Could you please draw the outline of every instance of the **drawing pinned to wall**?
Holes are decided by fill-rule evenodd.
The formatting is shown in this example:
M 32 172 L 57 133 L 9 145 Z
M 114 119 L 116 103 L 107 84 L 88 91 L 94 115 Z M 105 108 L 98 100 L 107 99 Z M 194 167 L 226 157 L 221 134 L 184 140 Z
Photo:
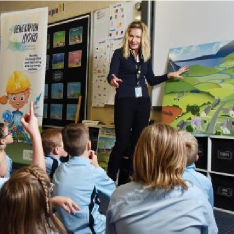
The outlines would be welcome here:
M 50 36 L 51 35 L 47 34 L 47 49 L 50 49 Z
M 75 118 L 77 109 L 77 105 L 75 104 L 68 104 L 67 107 L 66 119 L 68 120 L 75 121 Z
M 73 45 L 75 44 L 82 43 L 83 27 L 76 27 L 78 28 L 73 28 L 69 30 L 69 45 Z
M 62 47 L 66 46 L 65 45 L 65 31 L 58 31 L 60 32 L 55 32 L 53 35 L 53 48 Z
M 92 105 L 95 106 L 104 106 L 107 100 L 107 90 L 112 87 L 110 87 L 106 79 L 107 76 L 109 71 L 109 66 L 110 60 L 109 56 L 110 50 L 109 40 L 105 39 L 98 41 L 97 42 L 95 46 L 94 56 L 93 67 L 94 67 L 93 74 L 93 96 Z
M 123 37 L 124 33 L 125 26 L 125 17 L 126 19 L 125 12 L 125 3 L 117 3 L 119 4 L 115 4 L 111 6 L 110 7 L 110 13 L 109 30 L 109 35 L 110 39 L 118 38 Z
M 48 99 L 48 84 L 45 84 L 44 91 L 44 99 Z
M 49 70 L 49 68 L 50 56 L 48 54 L 46 57 L 46 70 Z
M 50 115 L 50 117 L 51 119 L 60 120 L 62 119 L 62 113 L 63 105 L 61 104 L 51 104 Z
M 57 82 L 62 80 L 63 78 L 63 71 L 55 71 L 54 73 L 53 71 L 53 76 L 52 77 L 53 81 L 56 81 Z
M 162 121 L 169 123 L 181 130 L 186 130 L 193 133 L 197 133 L 221 135 L 234 135 L 234 129 L 233 125 L 234 117 L 234 47 L 234 41 L 225 41 L 170 49 L 169 56 L 168 71 L 176 70 L 185 65 L 190 67 L 188 72 L 187 72 L 182 76 L 186 77 L 182 80 L 176 81 L 171 80 L 166 83 L 165 89 L 165 93 L 163 101 L 162 116 Z
M 110 40 L 110 62 L 111 60 L 111 59 L 115 50 L 122 47 L 123 39 L 123 37 L 119 38 Z
M 81 83 L 79 82 L 71 82 L 67 84 L 67 98 L 70 99 L 77 99 L 81 94 Z
M 78 67 L 82 66 L 81 65 L 82 54 L 82 50 L 79 50 L 75 51 L 69 52 L 68 65 L 69 68 Z
M 64 67 L 64 53 L 59 53 L 57 54 L 53 54 L 52 67 L 52 69 L 63 69 Z
M 54 83 L 53 85 L 52 83 L 51 98 L 54 99 L 63 99 L 63 83 Z
M 48 108 L 48 104 L 44 104 L 43 109 L 43 118 L 48 118 L 48 111 L 47 113 Z

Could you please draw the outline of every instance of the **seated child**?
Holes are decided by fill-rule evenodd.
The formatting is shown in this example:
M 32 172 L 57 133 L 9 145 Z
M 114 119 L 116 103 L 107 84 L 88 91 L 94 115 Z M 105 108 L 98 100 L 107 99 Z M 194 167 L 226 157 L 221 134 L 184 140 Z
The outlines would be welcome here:
M 9 132 L 8 125 L 5 123 L 0 123 L 0 177 L 3 178 L 9 178 L 11 173 L 12 167 L 12 161 L 8 155 L 6 155 L 5 150 L 8 144 L 14 143 L 13 142 L 12 132 L 10 130 Z M 6 170 L 3 169 L 5 168 Z
M 42 139 L 43 150 L 45 155 L 46 169 L 46 171 L 50 178 L 52 179 L 55 171 L 60 164 L 61 163 L 60 158 L 61 157 L 67 157 L 67 152 L 64 150 L 62 137 L 62 133 L 60 129 L 46 129 L 48 130 L 44 130 L 41 135 Z
M 33 104 L 31 101 L 30 106 L 30 113 L 25 115 L 21 120 L 23 126 L 30 136 L 32 140 L 33 154 L 32 165 L 21 169 L 15 172 L 11 177 L 3 180 L 7 180 L 0 191 L 0 207 L 1 205 L 0 219 L 1 233 L 16 233 L 20 234 L 31 233 L 54 233 L 55 230 L 65 234 L 66 232 L 65 228 L 52 212 L 51 205 L 60 206 L 66 210 L 66 212 L 73 213 L 80 209 L 70 198 L 58 197 L 50 198 L 50 181 L 45 171 L 45 159 L 44 157 L 40 133 L 38 127 L 37 119 L 34 115 L 33 110 Z
M 73 215 L 68 214 L 58 207 L 58 212 L 67 230 L 75 234 L 88 233 L 98 233 L 100 234 L 105 233 L 105 223 L 106 219 L 104 215 L 99 212 L 99 195 L 101 194 L 109 200 L 112 193 L 115 189 L 115 183 L 109 178 L 104 170 L 98 165 L 97 157 L 91 149 L 91 141 L 90 143 L 88 128 L 83 124 L 71 124 L 63 128 L 62 133 L 64 148 L 68 153 L 71 156 L 68 162 L 61 164 L 55 172 L 53 179 L 55 186 L 53 195 L 56 195 L 69 197 L 76 203 L 78 203 L 82 210 Z
M 133 181 L 117 188 L 112 195 L 107 212 L 106 234 L 137 234 L 150 233 L 171 234 L 175 233 L 186 234 L 215 234 L 218 232 L 212 208 L 207 199 L 201 190 L 182 179 L 182 175 L 185 168 L 187 159 L 185 146 L 180 135 L 176 129 L 169 125 L 161 124 L 155 124 L 147 127 L 143 130 L 136 146 L 133 159 L 134 170 Z
M 180 133 L 185 143 L 187 155 L 187 165 L 185 170 L 183 174 L 183 179 L 184 179 L 191 182 L 195 185 L 202 190 L 207 197 L 212 207 L 214 206 L 214 202 L 213 187 L 210 179 L 195 170 L 196 168 L 194 163 L 199 160 L 198 151 L 198 143 L 196 138 L 191 134 L 185 131 L 180 131 Z

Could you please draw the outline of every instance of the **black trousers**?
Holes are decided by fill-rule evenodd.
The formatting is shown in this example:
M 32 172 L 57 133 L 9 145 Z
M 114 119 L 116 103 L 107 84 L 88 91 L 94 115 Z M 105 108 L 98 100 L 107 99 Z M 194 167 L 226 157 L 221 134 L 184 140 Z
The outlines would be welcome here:
M 129 137 L 132 130 L 131 144 L 132 148 L 132 153 L 133 153 L 138 139 L 144 127 L 148 125 L 150 114 L 150 109 L 151 105 L 150 102 L 150 98 L 146 97 L 137 98 L 133 97 L 129 98 L 115 98 L 114 115 L 115 128 L 116 140 L 115 145 L 110 155 L 108 166 L 108 175 L 114 180 L 116 180 L 117 173 L 120 167 L 120 166 L 124 151 L 128 143 Z M 132 154 L 131 155 L 130 161 L 132 165 Z

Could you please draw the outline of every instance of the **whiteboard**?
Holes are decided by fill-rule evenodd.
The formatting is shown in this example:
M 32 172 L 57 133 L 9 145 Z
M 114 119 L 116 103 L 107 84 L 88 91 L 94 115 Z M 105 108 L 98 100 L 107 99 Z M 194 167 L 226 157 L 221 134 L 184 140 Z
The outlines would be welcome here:
M 94 12 L 93 35 L 93 49 L 92 53 L 93 57 L 92 70 L 92 106 L 98 107 L 102 107 L 107 104 L 114 105 L 115 89 L 108 84 L 106 78 L 109 72 L 109 67 L 111 59 L 114 49 L 118 48 L 122 46 L 122 42 L 123 34 L 114 40 L 110 36 L 110 17 L 113 7 L 118 6 L 117 8 L 120 9 L 119 6 L 123 7 L 124 11 L 123 13 L 124 17 L 123 26 L 121 30 L 123 33 L 127 27 L 129 23 L 136 19 L 140 19 L 139 17 L 141 12 L 136 10 L 135 7 L 136 2 L 122 2 L 111 5 L 109 8 L 99 10 Z
M 234 6 L 234 2 L 208 1 L 196 1 L 185 2 L 187 1 L 179 2 L 181 1 L 167 2 L 157 1 L 154 8 L 155 16 L 154 38 L 153 45 L 154 45 L 152 58 L 154 62 L 153 67 L 155 74 L 160 75 L 166 73 L 167 62 L 169 49 L 178 47 L 201 44 L 219 41 L 230 40 L 234 39 L 234 16 L 233 12 Z M 160 85 L 161 86 L 154 87 L 152 95 L 152 106 L 161 106 L 163 97 L 164 84 Z

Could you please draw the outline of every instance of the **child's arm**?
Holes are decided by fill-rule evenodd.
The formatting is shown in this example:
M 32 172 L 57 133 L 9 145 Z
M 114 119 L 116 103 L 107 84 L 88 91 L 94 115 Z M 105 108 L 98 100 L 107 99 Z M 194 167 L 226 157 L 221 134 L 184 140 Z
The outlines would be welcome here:
M 111 194 L 112 194 L 115 189 L 116 188 L 115 183 L 111 178 L 109 178 L 105 171 L 99 166 L 97 156 L 93 151 L 90 151 L 89 159 L 91 164 L 96 168 L 93 172 L 94 174 L 95 186 L 98 191 L 99 192 L 103 194 L 106 198 L 110 199 Z
M 78 211 L 82 209 L 74 202 L 69 198 L 68 197 L 60 196 L 56 196 L 52 198 L 51 197 L 51 202 L 53 206 L 54 208 L 54 206 L 58 206 L 64 209 L 67 213 L 71 214 L 75 214 Z
M 25 114 L 25 115 L 22 119 L 21 117 L 21 122 L 24 128 L 28 133 L 30 136 L 32 142 L 33 152 L 33 159 L 31 164 L 33 165 L 37 165 L 45 171 L 46 171 L 45 164 L 45 159 L 43 150 L 42 145 L 41 137 L 38 126 L 38 122 L 36 117 L 34 114 L 33 106 L 33 102 L 30 102 L 30 106 L 29 113 Z

